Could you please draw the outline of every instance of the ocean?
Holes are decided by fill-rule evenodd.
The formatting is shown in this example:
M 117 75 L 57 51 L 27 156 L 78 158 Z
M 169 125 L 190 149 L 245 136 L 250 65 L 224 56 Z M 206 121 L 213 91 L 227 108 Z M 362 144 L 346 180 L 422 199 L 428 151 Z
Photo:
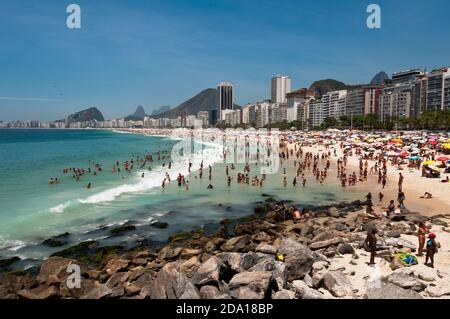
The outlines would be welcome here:
M 363 194 L 353 189 L 341 189 L 336 178 L 332 175 L 323 186 L 311 179 L 306 188 L 292 186 L 289 179 L 287 188 L 283 187 L 281 174 L 268 175 L 263 188 L 235 183 L 237 173 L 242 171 L 243 164 L 237 164 L 235 170 L 229 170 L 235 180 L 229 189 L 226 182 L 225 165 L 215 153 L 205 158 L 203 179 L 198 176 L 199 158 L 193 158 L 193 169 L 190 175 L 186 163 L 175 163 L 168 169 L 169 158 L 162 158 L 158 161 L 155 154 L 159 151 L 170 151 L 178 140 L 167 137 L 115 132 L 108 130 L 47 130 L 43 129 L 13 130 L 0 130 L 0 259 L 18 256 L 23 260 L 26 268 L 58 251 L 85 240 L 96 240 L 102 245 L 120 245 L 130 248 L 144 241 L 165 242 L 171 234 L 201 226 L 216 225 L 225 218 L 236 218 L 251 214 L 255 204 L 264 200 L 263 194 L 270 194 L 279 199 L 292 201 L 301 207 L 322 205 L 361 198 Z M 153 154 L 154 161 L 141 168 L 136 164 L 132 172 L 112 173 L 112 166 L 117 161 L 122 163 L 146 154 Z M 68 232 L 66 243 L 63 247 L 49 247 L 41 243 L 46 239 Z M 72 173 L 64 174 L 63 169 L 68 167 L 91 169 L 91 173 L 84 174 L 78 182 L 73 179 Z M 126 224 L 133 224 L 137 228 L 118 236 L 110 233 L 111 227 Z M 191 186 L 188 191 L 176 184 L 177 173 L 183 173 Z M 208 164 L 212 165 L 212 183 L 215 189 L 208 189 Z M 165 230 L 150 226 L 156 221 L 169 223 Z M 173 181 L 163 189 L 161 184 L 167 172 Z M 94 162 L 102 165 L 102 171 L 94 175 Z M 202 149 L 211 151 L 215 147 L 205 142 Z M 48 184 L 49 178 L 58 178 L 60 182 L 56 184 Z M 292 168 L 287 166 L 288 174 L 294 177 Z M 254 163 L 250 176 L 256 171 Z M 94 186 L 90 189 L 86 188 L 88 183 Z

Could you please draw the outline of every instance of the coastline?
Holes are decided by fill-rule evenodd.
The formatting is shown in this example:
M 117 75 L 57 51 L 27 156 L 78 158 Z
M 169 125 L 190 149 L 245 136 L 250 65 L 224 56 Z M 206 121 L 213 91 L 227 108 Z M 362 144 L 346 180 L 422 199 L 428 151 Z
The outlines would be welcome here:
M 28 273 L 0 273 L 0 292 L 8 292 L 0 297 L 15 298 L 233 298 L 374 298 L 380 291 L 372 289 L 366 277 L 372 270 L 361 261 L 367 254 L 358 246 L 364 239 L 366 227 L 376 224 L 383 242 L 380 252 L 380 288 L 383 293 L 396 292 L 406 298 L 446 298 L 450 293 L 442 284 L 449 278 L 448 250 L 444 250 L 438 257 L 439 271 L 430 270 L 423 265 L 423 257 L 419 258 L 420 264 L 414 267 L 417 271 L 411 273 L 409 268 L 392 268 L 393 255 L 399 251 L 409 253 L 415 251 L 414 234 L 418 220 L 428 222 L 445 248 L 450 244 L 448 223 L 450 219 L 448 204 L 442 201 L 440 192 L 433 191 L 434 199 L 426 200 L 427 206 L 415 198 L 417 191 L 414 187 L 422 177 L 415 173 L 410 180 L 406 174 L 404 189 L 407 195 L 405 217 L 403 221 L 392 221 L 386 218 L 375 219 L 365 214 L 364 202 L 338 203 L 323 207 L 314 207 L 311 220 L 295 222 L 291 220 L 280 221 L 273 206 L 282 204 L 270 196 L 255 207 L 255 214 L 235 220 L 224 220 L 217 225 L 218 231 L 213 234 L 204 233 L 204 229 L 199 228 L 170 236 L 169 244 L 161 243 L 159 248 L 143 245 L 128 251 L 115 247 L 102 247 L 96 249 L 96 242 L 83 242 L 56 254 Z M 63 270 L 68 264 L 80 263 L 88 283 L 78 292 L 67 291 Z M 383 191 L 386 195 L 384 202 L 375 204 L 375 213 L 381 214 L 389 193 L 396 200 L 397 171 L 390 167 L 388 187 Z M 172 288 L 161 279 L 172 275 L 182 278 L 188 289 L 175 296 L 168 293 Z M 242 284 L 233 287 L 233 280 L 235 276 L 244 281 L 249 276 L 262 284 L 264 293 Z M 376 195 L 380 188 L 372 175 L 367 182 L 358 184 L 358 189 L 371 190 Z M 395 278 L 407 274 L 417 279 L 415 287 L 403 287 Z M 358 157 L 348 156 L 348 170 L 358 170 Z M 288 265 L 303 263 L 305 255 L 310 257 L 291 275 Z M 325 147 L 319 144 L 314 147 L 305 146 L 305 151 L 318 152 Z M 327 281 L 328 276 L 331 280 L 337 280 L 342 287 L 335 289 Z M 286 255 L 284 262 L 275 259 L 280 252 Z M 11 278 L 23 285 L 21 289 L 11 284 Z M 53 272 L 52 282 L 45 280 L 48 271 Z M 213 274 L 203 272 L 211 266 L 215 269 Z M 272 282 L 278 283 L 275 290 L 271 288 Z M 163 290 L 157 289 L 158 285 L 166 285 Z M 339 152 L 333 162 L 343 154 Z M 336 178 L 332 169 L 331 178 Z

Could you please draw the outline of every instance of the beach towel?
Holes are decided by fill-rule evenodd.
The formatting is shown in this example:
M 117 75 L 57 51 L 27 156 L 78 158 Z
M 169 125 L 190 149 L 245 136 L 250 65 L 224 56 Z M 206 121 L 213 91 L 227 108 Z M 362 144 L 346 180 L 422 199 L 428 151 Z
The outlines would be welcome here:
M 413 265 L 417 265 L 418 263 L 417 258 L 414 256 L 408 253 L 398 253 L 393 255 L 395 258 L 399 258 L 402 263 L 404 267 L 408 267 Z

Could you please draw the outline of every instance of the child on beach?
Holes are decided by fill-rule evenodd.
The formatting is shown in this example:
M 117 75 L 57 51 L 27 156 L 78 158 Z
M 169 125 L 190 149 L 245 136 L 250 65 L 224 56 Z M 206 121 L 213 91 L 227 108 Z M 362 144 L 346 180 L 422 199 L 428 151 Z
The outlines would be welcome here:
M 437 253 L 438 249 L 438 245 L 435 240 L 436 236 L 434 233 L 431 233 L 428 235 L 429 239 L 427 242 L 426 249 L 426 256 L 425 265 L 429 266 L 432 268 L 434 268 L 434 255 Z M 431 263 L 429 264 L 428 265 L 428 261 L 430 258 Z

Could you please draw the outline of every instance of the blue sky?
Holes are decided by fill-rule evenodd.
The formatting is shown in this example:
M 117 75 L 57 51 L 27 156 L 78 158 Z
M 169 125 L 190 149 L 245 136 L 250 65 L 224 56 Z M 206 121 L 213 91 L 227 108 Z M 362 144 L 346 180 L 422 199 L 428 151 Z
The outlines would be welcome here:
M 393 1 L 367 0 L 317 0 L 313 1 L 269 0 L 167 0 L 163 1 L 117 0 L 20 0 L 0 0 L 0 120 L 55 120 L 89 106 L 97 106 L 108 119 L 130 114 L 140 104 L 148 111 L 163 105 L 175 106 L 206 88 L 215 87 L 221 80 L 235 83 L 236 103 L 243 104 L 270 97 L 270 78 L 278 73 L 291 76 L 294 88 L 309 86 L 316 79 L 333 78 L 352 84 L 368 82 L 378 71 L 384 70 L 389 73 L 413 67 L 431 68 L 450 65 L 450 0 L 399 0 Z M 366 27 L 366 8 L 371 3 L 380 4 L 382 11 L 382 29 L 372 31 Z M 82 30 L 71 30 L 66 27 L 66 8 L 71 2 L 81 6 Z

